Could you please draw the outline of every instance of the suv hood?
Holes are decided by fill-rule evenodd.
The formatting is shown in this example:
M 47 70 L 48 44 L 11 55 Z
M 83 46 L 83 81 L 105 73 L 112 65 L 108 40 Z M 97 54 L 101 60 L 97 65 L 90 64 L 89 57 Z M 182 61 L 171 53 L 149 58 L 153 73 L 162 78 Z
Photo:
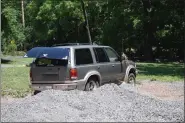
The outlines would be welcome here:
M 131 60 L 126 60 L 126 64 L 129 65 L 133 65 L 136 69 L 136 63 Z

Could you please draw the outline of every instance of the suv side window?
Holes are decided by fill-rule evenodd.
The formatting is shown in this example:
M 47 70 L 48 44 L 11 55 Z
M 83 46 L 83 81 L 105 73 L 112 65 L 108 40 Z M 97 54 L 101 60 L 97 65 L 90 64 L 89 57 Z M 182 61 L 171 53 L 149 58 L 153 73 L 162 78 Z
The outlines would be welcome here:
M 91 53 L 90 49 L 86 48 L 87 49 L 75 49 L 75 53 L 76 65 L 82 65 L 89 64 L 93 64 L 92 54 Z
M 103 48 L 93 48 L 95 55 L 97 63 L 109 62 L 109 60 L 106 53 L 105 52 Z
M 109 58 L 110 62 L 113 62 L 118 61 L 118 57 L 114 50 L 113 50 L 110 48 L 105 48 L 105 50 Z

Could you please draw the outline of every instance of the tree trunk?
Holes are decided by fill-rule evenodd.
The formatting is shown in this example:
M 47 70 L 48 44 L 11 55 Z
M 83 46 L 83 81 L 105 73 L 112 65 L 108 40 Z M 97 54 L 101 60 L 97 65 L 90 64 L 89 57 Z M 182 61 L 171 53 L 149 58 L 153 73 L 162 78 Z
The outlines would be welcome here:
M 25 27 L 25 23 L 24 10 L 24 0 L 21 0 L 21 4 L 22 16 L 22 23 L 24 29 Z M 23 46 L 24 47 L 20 49 L 23 49 L 25 52 L 26 50 L 26 43 L 24 41 Z
M 22 23 L 23 27 L 25 27 L 25 23 L 24 12 L 24 0 L 21 0 L 21 4 L 22 12 Z
M 146 37 L 145 35 L 144 46 L 144 57 L 146 61 L 153 61 L 152 43 L 153 42 L 155 38 L 154 37 L 154 24 L 152 18 L 153 14 L 152 16 L 153 12 L 151 6 L 151 1 L 149 0 L 142 0 L 144 11 L 145 18 L 144 21 L 144 30 Z
M 81 0 L 82 7 L 85 20 L 86 24 L 85 22 L 86 26 L 85 24 L 87 30 L 88 38 L 90 44 L 92 44 L 90 32 L 89 27 L 87 16 L 87 11 L 86 13 L 85 6 L 83 0 Z

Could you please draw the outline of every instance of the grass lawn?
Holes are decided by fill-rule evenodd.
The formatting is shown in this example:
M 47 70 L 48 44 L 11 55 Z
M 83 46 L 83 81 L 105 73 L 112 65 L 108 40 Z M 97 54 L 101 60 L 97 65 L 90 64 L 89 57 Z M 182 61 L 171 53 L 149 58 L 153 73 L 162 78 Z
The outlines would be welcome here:
M 30 63 L 34 60 L 31 58 L 15 58 L 13 62 L 13 64 L 15 64 L 20 65 L 18 64 L 22 65 L 25 65 Z
M 137 78 L 137 80 L 145 80 L 148 79 L 146 80 L 156 81 L 154 80 L 161 81 L 169 82 L 180 81 L 184 81 L 184 65 L 179 63 L 137 63 L 137 68 L 139 71 Z
M 9 60 L 4 59 L 6 60 L 2 60 L 2 64 L 6 64 L 17 65 L 25 65 L 31 63 L 33 60 L 33 58 L 13 58 L 11 61 Z
M 22 97 L 26 96 L 30 91 L 31 93 L 31 89 L 29 87 L 29 68 L 27 67 L 13 67 L 9 68 L 1 68 L 2 72 L 1 91 L 1 95 L 4 96 L 6 95 L 14 97 Z

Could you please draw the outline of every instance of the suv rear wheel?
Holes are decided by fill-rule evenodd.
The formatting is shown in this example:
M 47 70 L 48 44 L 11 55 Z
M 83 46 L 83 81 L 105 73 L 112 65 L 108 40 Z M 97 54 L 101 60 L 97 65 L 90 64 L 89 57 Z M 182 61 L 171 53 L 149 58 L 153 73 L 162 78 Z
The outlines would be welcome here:
M 129 73 L 129 74 L 128 78 L 127 83 L 131 84 L 135 84 L 136 82 L 136 77 L 134 73 Z
M 35 90 L 33 93 L 33 95 L 36 95 L 42 91 Z
M 85 91 L 92 91 L 99 87 L 98 85 L 98 81 L 97 83 L 96 79 L 92 78 L 90 78 L 86 84 L 85 89 Z

